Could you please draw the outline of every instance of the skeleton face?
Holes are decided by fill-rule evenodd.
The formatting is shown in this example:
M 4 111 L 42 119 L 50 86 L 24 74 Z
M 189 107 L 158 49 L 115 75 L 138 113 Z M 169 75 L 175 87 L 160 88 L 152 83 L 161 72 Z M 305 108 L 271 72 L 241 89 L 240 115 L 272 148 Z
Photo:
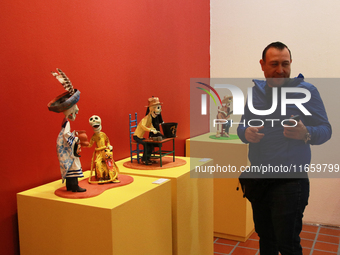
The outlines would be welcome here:
M 156 119 L 157 115 L 159 115 L 161 112 L 161 106 L 160 104 L 158 105 L 151 106 L 149 107 L 150 113 L 154 119 L 155 117 Z
M 74 121 L 76 118 L 76 114 L 78 114 L 79 110 L 78 106 L 76 104 L 74 105 L 69 109 L 63 112 L 66 118 L 70 119 L 68 120 Z
M 92 127 L 94 132 L 96 133 L 100 132 L 102 128 L 101 123 L 101 118 L 99 116 L 95 115 L 94 114 L 91 118 L 90 116 L 89 123 Z

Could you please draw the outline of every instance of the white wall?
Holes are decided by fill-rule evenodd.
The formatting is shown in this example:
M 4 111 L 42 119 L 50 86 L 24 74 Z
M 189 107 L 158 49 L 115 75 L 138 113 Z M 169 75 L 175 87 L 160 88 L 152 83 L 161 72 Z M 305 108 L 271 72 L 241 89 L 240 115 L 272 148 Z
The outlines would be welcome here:
M 263 0 L 259 1 L 251 0 L 241 0 L 237 1 L 225 0 L 211 0 L 211 78 L 256 78 L 263 77 L 259 62 L 264 47 L 274 41 L 282 41 L 292 50 L 292 76 L 296 76 L 301 72 L 307 79 L 312 78 L 340 78 L 340 2 L 336 0 L 302 0 L 298 1 L 288 0 Z M 305 212 L 305 222 L 309 222 L 340 226 L 340 179 L 317 179 L 311 178 L 311 196 Z M 317 86 L 325 103 L 329 118 L 333 128 L 333 135 L 332 140 L 321 146 L 312 146 L 312 163 L 340 164 L 338 149 L 340 141 L 340 125 L 338 120 L 340 105 L 339 101 L 340 93 L 340 79 L 334 79 L 330 84 L 321 81 Z

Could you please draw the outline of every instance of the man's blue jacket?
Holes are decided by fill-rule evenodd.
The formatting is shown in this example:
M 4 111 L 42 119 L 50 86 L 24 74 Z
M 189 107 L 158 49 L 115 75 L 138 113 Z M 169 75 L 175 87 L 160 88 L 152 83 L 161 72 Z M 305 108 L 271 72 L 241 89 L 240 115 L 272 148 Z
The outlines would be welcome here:
M 304 81 L 304 77 L 300 74 L 297 78 L 292 79 L 282 87 L 291 87 L 307 89 L 311 94 L 310 100 L 302 105 L 312 114 L 306 115 L 294 104 L 287 104 L 286 109 L 286 114 L 281 116 L 281 88 L 278 89 L 277 109 L 269 115 L 263 116 L 253 114 L 248 107 L 248 103 L 246 104 L 244 113 L 237 130 L 238 135 L 244 143 L 249 143 L 249 160 L 252 166 L 267 167 L 284 167 L 290 170 L 290 173 L 299 172 L 306 164 L 310 164 L 311 156 L 310 144 L 315 145 L 321 144 L 330 139 L 332 133 L 331 126 L 328 120 L 324 105 L 318 91 L 315 86 Z M 308 130 L 311 136 L 311 140 L 306 143 L 302 140 L 298 140 L 286 138 L 283 134 L 284 129 L 281 123 L 282 120 L 289 119 L 293 115 L 299 115 L 301 120 Z M 266 95 L 266 81 L 254 80 L 255 85 L 252 89 L 253 107 L 258 110 L 266 110 L 271 108 L 272 102 Z M 260 143 L 250 143 L 245 138 L 245 130 L 250 126 L 262 125 L 264 122 L 264 128 L 259 132 L 265 134 Z M 286 93 L 288 99 L 300 98 L 304 98 L 306 94 L 300 93 Z M 280 174 L 287 174 L 280 171 L 277 173 L 270 173 L 267 177 L 279 177 Z M 284 175 L 288 178 L 295 177 Z

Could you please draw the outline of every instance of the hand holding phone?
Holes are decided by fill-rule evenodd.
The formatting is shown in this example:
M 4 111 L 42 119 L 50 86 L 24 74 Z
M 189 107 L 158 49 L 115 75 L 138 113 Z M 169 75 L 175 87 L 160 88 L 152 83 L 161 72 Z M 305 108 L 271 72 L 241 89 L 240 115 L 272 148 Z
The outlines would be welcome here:
M 300 119 L 300 116 L 298 115 L 296 115 L 290 118 L 291 119 L 292 119 L 296 121 L 296 123 L 294 122 L 289 121 L 285 121 L 283 124 L 287 126 L 296 126 Z

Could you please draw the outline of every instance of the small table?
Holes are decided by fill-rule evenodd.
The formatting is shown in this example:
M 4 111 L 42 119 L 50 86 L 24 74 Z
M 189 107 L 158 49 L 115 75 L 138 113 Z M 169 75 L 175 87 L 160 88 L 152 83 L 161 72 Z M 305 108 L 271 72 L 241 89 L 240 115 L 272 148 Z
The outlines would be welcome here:
M 143 140 L 145 143 L 157 145 L 159 147 L 159 151 L 154 152 L 160 155 L 151 156 L 153 157 L 151 158 L 159 158 L 160 160 L 160 167 L 162 167 L 162 157 L 167 156 L 165 155 L 173 154 L 173 162 L 175 162 L 175 137 L 171 137 L 173 138 L 166 138 L 161 141 L 154 141 L 151 139 L 150 138 Z M 162 151 L 162 144 L 169 141 L 173 141 L 173 149 L 170 151 Z M 147 153 L 147 146 L 145 146 L 144 151 L 144 153 L 148 154 Z

